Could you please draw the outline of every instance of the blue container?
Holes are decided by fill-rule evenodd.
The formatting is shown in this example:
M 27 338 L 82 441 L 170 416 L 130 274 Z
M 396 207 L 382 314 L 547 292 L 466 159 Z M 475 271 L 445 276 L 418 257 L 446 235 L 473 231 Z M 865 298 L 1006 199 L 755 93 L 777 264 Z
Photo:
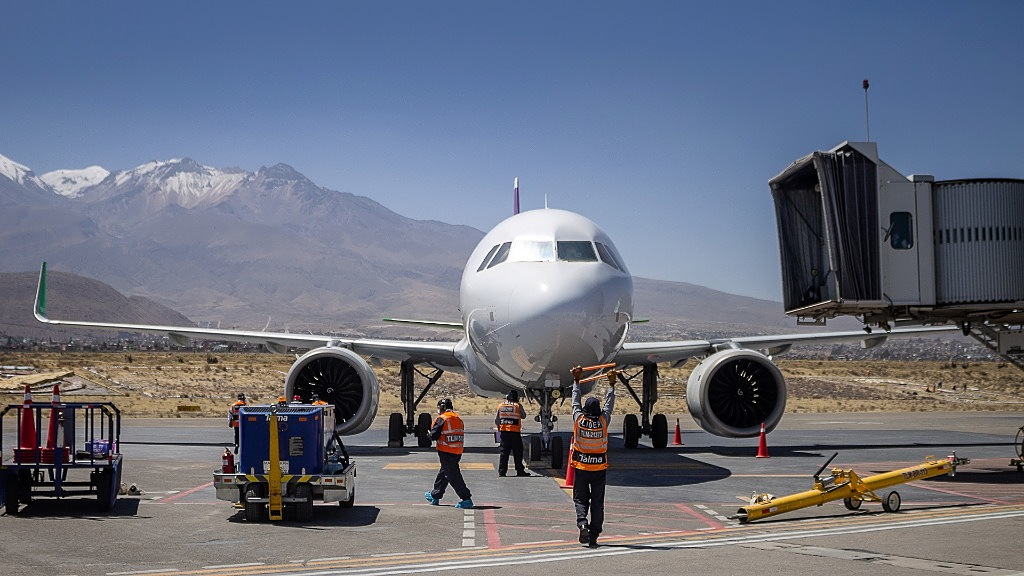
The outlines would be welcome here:
M 260 474 L 269 473 L 270 460 L 269 453 L 271 415 L 276 411 L 279 456 L 282 474 L 322 474 L 325 458 L 325 446 L 333 427 L 332 407 L 295 404 L 284 405 L 264 405 L 244 406 L 239 409 L 239 459 L 238 472 L 248 474 L 253 473 Z

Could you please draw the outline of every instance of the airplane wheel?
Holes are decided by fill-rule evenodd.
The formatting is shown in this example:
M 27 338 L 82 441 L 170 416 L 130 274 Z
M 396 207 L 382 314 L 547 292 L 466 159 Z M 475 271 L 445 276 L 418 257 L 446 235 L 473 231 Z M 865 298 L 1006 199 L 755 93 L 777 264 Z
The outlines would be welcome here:
M 429 436 L 429 431 L 432 425 L 431 415 L 425 412 L 418 415 L 418 419 L 416 432 L 418 447 L 423 448 L 429 448 L 432 442 Z
M 901 505 L 901 498 L 897 491 L 890 491 L 882 501 L 883 510 L 887 512 L 895 512 L 899 510 Z
M 556 470 L 561 469 L 563 462 L 563 439 L 559 436 L 554 436 L 551 440 L 551 467 Z
M 388 447 L 403 447 L 404 443 L 404 423 L 402 414 L 398 413 L 391 413 L 389 417 L 388 438 Z
M 663 414 L 654 414 L 652 422 L 652 427 L 651 436 L 653 449 L 663 449 L 667 446 L 668 440 L 668 424 L 666 416 Z
M 638 419 L 635 414 L 628 414 L 624 416 L 623 425 L 623 435 L 624 447 L 632 449 L 638 446 L 640 431 Z
M 530 452 L 529 457 L 531 461 L 540 461 L 542 454 L 542 442 L 540 437 L 536 435 L 532 435 L 530 438 Z
M 849 498 L 845 498 L 843 502 L 846 508 L 850 510 L 857 510 L 860 508 L 863 501 L 860 499 Z

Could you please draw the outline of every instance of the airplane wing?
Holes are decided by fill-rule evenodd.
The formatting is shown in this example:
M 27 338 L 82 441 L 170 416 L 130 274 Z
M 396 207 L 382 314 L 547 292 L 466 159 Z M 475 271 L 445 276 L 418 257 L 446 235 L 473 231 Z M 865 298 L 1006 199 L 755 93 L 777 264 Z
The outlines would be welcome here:
M 943 325 L 897 329 L 886 332 L 867 333 L 861 330 L 855 331 L 754 336 L 721 339 L 656 342 L 626 342 L 613 360 L 621 364 L 668 363 L 682 362 L 691 357 L 708 355 L 718 351 L 733 348 L 739 348 L 763 351 L 770 356 L 781 354 L 789 350 L 793 345 L 851 342 L 861 341 L 861 348 L 870 348 L 883 344 L 889 337 L 901 337 L 924 336 L 959 331 L 959 327 Z
M 285 353 L 289 347 L 310 349 L 328 345 L 347 348 L 360 355 L 398 361 L 410 360 L 428 363 L 441 367 L 456 369 L 462 368 L 455 355 L 456 342 L 438 341 L 414 341 L 340 338 L 335 336 L 297 333 L 216 329 L 181 326 L 169 326 L 48 319 L 46 312 L 46 263 L 42 262 L 34 308 L 35 319 L 46 324 L 125 332 L 134 332 L 165 335 L 178 345 L 186 345 L 190 339 L 205 339 L 257 344 L 263 344 L 271 352 Z

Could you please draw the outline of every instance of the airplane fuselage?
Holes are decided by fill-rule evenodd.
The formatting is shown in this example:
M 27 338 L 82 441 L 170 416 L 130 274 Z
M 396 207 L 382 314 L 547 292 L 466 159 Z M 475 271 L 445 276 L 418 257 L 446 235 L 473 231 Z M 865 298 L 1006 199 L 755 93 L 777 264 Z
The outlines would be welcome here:
M 569 211 L 546 209 L 524 212 L 506 219 L 485 236 L 469 258 L 461 280 L 460 307 L 466 335 L 458 350 L 471 387 L 476 393 L 491 396 L 512 389 L 568 386 L 572 382 L 569 370 L 574 366 L 598 364 L 612 359 L 624 341 L 633 313 L 633 280 L 609 237 L 589 219 Z

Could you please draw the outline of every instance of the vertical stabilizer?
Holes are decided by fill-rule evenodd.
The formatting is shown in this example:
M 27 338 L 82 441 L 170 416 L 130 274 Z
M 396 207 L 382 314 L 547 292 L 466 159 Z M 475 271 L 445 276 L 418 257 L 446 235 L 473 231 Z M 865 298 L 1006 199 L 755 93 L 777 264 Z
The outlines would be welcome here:
M 514 216 L 520 213 L 519 195 L 518 182 L 517 176 L 514 180 Z

